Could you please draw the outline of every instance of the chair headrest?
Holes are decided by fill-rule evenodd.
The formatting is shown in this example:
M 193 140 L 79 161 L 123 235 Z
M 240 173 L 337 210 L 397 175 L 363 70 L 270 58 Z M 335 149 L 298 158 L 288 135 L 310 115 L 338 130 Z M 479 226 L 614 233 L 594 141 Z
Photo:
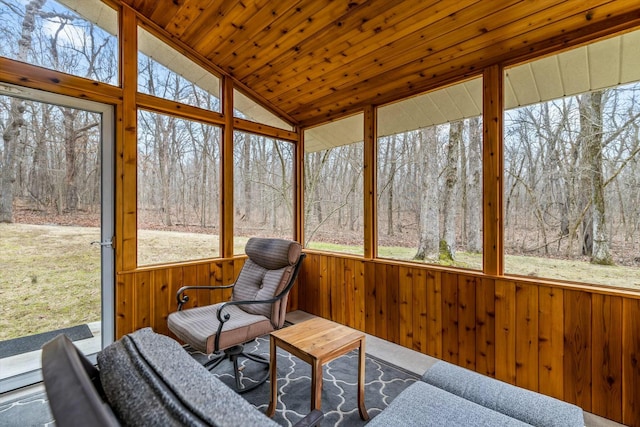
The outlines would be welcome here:
M 295 265 L 298 261 L 300 257 L 302 248 L 298 242 L 283 239 L 269 238 L 261 238 L 253 237 L 248 240 L 245 248 L 245 252 L 253 262 L 269 270 L 276 270 L 291 265 Z

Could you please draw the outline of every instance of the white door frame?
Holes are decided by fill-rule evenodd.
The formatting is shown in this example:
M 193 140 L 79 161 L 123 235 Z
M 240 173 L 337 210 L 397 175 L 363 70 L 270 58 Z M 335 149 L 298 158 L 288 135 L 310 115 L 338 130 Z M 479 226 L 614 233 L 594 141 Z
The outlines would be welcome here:
M 113 342 L 115 335 L 115 271 L 114 250 L 112 244 L 115 234 L 115 131 L 114 106 L 96 102 L 4 83 L 0 83 L 0 94 L 15 97 L 88 111 L 101 114 L 101 233 L 101 327 L 102 349 Z M 0 393 L 42 381 L 41 369 L 36 370 L 3 380 L 0 384 Z M 94 364 L 96 355 L 88 355 Z

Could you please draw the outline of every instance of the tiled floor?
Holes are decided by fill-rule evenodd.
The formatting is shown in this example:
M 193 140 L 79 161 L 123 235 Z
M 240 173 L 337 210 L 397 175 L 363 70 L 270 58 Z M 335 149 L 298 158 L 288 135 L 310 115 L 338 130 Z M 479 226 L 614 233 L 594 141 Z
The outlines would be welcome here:
M 0 394 L 0 427 L 48 426 L 51 419 L 47 408 L 42 398 L 44 389 L 43 385 L 37 385 L 9 393 Z M 437 359 L 369 335 L 367 335 L 366 344 L 367 353 L 384 360 L 388 360 L 405 369 L 420 374 L 424 373 Z M 622 425 L 594 415 L 585 413 L 585 422 L 587 427 L 614 427 Z M 311 317 L 308 313 L 298 311 L 287 314 L 287 320 L 293 323 L 297 323 Z M 27 415 L 16 416 L 18 410 L 29 407 L 28 411 L 22 413 Z M 0 365 L 1 370 L 6 365 Z M 14 402 L 11 406 L 8 402 Z M 17 398 L 19 402 L 15 403 Z

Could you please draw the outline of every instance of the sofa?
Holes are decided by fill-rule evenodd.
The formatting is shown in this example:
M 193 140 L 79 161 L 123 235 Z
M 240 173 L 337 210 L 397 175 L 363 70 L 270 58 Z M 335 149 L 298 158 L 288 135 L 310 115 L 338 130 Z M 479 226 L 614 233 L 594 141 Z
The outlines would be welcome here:
M 224 384 L 188 355 L 177 341 L 144 328 L 123 337 L 103 350 L 98 356 L 98 369 L 80 353 L 66 336 L 60 335 L 43 346 L 43 378 L 52 412 L 58 427 L 76 425 L 107 426 L 131 425 L 144 426 L 278 426 L 273 421 Z M 406 426 L 584 426 L 582 410 L 576 406 L 495 380 L 442 361 L 428 370 L 423 376 L 394 399 L 391 404 L 367 424 L 371 426 L 401 425 Z M 319 425 L 323 418 L 322 412 L 315 410 L 297 423 L 297 427 Z
M 443 361 L 438 361 L 424 373 L 421 379 L 406 389 L 386 408 L 370 422 L 368 426 L 443 426 L 511 426 L 584 427 L 584 411 L 579 407 L 548 396 L 508 384 Z
M 187 353 L 178 342 L 169 337 L 155 333 L 148 327 L 127 335 L 105 348 L 98 356 L 98 369 L 91 364 L 66 336 L 60 335 L 43 346 L 42 359 L 43 380 L 52 413 L 58 427 L 75 426 L 110 427 L 123 425 L 130 426 L 262 426 L 269 427 L 278 425 L 214 376 Z M 317 426 L 323 417 L 321 411 L 313 411 L 297 423 L 296 427 Z

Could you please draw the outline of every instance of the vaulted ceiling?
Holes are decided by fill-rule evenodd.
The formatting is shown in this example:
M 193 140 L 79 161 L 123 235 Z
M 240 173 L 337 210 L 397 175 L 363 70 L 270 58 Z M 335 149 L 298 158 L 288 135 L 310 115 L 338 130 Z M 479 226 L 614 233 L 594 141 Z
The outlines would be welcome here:
M 410 0 L 217 0 L 120 0 L 132 7 L 179 43 L 191 48 L 215 68 L 231 76 L 239 86 L 262 101 L 267 101 L 277 113 L 294 123 L 309 125 L 352 112 L 370 104 L 379 105 L 475 74 L 487 65 L 531 57 L 617 30 L 640 24 L 640 2 L 632 0 L 581 0 L 561 1 L 539 0 L 452 0 L 432 1 Z

